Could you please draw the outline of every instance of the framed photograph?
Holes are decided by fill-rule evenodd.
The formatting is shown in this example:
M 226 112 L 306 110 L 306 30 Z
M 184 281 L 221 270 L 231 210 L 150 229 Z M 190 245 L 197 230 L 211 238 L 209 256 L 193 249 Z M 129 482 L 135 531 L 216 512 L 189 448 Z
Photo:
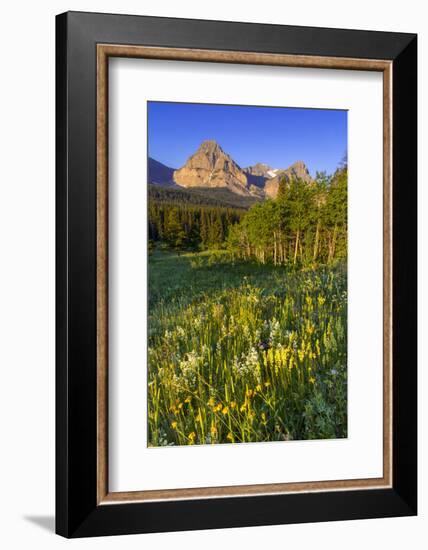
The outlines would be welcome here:
M 417 37 L 409 34 L 70 12 L 57 16 L 57 227 L 56 518 L 58 535 L 76 537 L 414 515 L 417 511 L 416 324 L 416 97 Z

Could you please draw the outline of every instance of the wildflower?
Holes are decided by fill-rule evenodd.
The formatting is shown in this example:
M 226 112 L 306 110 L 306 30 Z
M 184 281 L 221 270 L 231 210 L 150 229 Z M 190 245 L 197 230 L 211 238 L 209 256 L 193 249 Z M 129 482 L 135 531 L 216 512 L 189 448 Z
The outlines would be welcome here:
M 180 338 L 181 336 L 181 338 L 185 336 L 185 333 L 184 329 L 180 326 L 179 325 L 176 329 L 176 333 Z
M 259 384 L 256 386 L 256 390 L 257 392 L 261 392 L 262 391 L 262 387 L 261 384 Z
M 215 403 L 215 401 L 213 397 L 210 397 L 209 401 L 208 399 L 208 404 L 210 407 L 214 407 Z
M 210 430 L 210 431 L 212 438 L 215 438 L 216 437 L 218 432 L 216 426 L 213 424 L 212 423 Z
M 246 403 L 242 404 L 240 408 L 240 412 L 244 412 L 246 408 L 246 404 L 244 404 Z
M 306 324 L 306 332 L 310 335 L 312 335 L 314 333 L 315 329 L 315 327 L 313 323 L 312 323 L 308 320 Z
M 236 408 L 237 404 L 235 401 L 231 401 L 229 405 L 231 409 L 232 409 Z
M 235 357 L 232 366 L 233 369 L 237 375 L 243 378 L 251 374 L 255 375 L 258 378 L 260 375 L 260 367 L 258 355 L 257 351 L 253 346 L 246 355 L 242 353 L 241 360 Z
M 320 295 L 319 294 L 317 301 L 318 299 L 318 303 L 320 307 L 321 306 L 325 303 L 326 299 L 324 296 Z
M 222 410 L 222 414 L 225 415 L 229 412 L 229 410 L 228 406 L 225 406 Z
M 227 438 L 228 440 L 233 442 L 233 435 L 230 431 L 227 436 Z
M 202 418 L 200 413 L 197 413 L 199 414 L 195 417 L 195 421 L 200 422 L 202 421 Z
M 185 403 L 191 403 L 191 396 L 188 396 L 187 398 L 186 396 Z
M 177 426 L 177 421 L 173 421 L 171 424 L 172 429 L 176 430 Z
M 277 340 L 280 334 L 280 324 L 276 318 L 273 318 L 269 323 L 270 334 L 269 337 L 269 342 L 270 342 L 272 346 Z
M 250 398 L 254 395 L 254 391 L 251 389 L 247 389 L 246 392 L 246 397 Z
M 197 371 L 199 367 L 203 361 L 203 357 L 200 357 L 194 350 L 185 354 L 185 358 L 179 362 L 179 367 L 182 375 L 187 383 L 191 386 L 195 386 L 196 383 Z
M 312 385 L 313 384 L 315 383 L 315 379 L 312 375 L 309 379 L 309 381 Z
M 266 388 L 270 386 L 271 385 L 270 381 L 266 381 L 265 383 L 264 381 L 264 384 Z
M 190 444 L 193 444 L 195 440 L 196 436 L 196 433 L 194 432 L 192 432 L 188 434 L 188 437 Z

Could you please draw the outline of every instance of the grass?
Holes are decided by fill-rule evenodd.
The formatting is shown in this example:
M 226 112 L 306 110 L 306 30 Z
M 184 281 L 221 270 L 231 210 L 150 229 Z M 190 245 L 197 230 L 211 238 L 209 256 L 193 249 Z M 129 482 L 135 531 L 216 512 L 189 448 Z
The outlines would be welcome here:
M 344 265 L 307 271 L 291 271 L 284 267 L 264 266 L 249 262 L 234 263 L 226 253 L 216 252 L 177 254 L 155 250 L 149 261 L 149 379 L 148 408 L 150 446 L 340 438 L 347 436 L 347 376 L 346 361 L 347 321 L 346 270 Z

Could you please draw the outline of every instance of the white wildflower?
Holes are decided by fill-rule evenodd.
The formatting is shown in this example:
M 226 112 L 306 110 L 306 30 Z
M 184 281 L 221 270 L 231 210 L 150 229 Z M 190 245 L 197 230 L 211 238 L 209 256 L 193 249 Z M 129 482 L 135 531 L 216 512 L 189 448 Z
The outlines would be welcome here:
M 183 338 L 185 335 L 185 330 L 180 326 L 179 325 L 176 329 L 176 333 L 178 337 Z

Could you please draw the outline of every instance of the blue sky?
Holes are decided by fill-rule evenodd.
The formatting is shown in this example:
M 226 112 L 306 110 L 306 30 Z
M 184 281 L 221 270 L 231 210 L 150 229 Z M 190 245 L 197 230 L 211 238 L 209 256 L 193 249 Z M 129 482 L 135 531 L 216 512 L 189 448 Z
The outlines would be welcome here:
M 180 168 L 190 155 L 194 153 L 202 141 L 213 138 L 242 168 L 260 162 L 268 164 L 274 168 L 285 168 L 297 160 L 304 160 L 312 176 L 318 171 L 334 172 L 347 150 L 347 111 L 335 110 L 201 104 L 160 102 L 148 102 L 148 136 L 149 156 L 173 168 Z

